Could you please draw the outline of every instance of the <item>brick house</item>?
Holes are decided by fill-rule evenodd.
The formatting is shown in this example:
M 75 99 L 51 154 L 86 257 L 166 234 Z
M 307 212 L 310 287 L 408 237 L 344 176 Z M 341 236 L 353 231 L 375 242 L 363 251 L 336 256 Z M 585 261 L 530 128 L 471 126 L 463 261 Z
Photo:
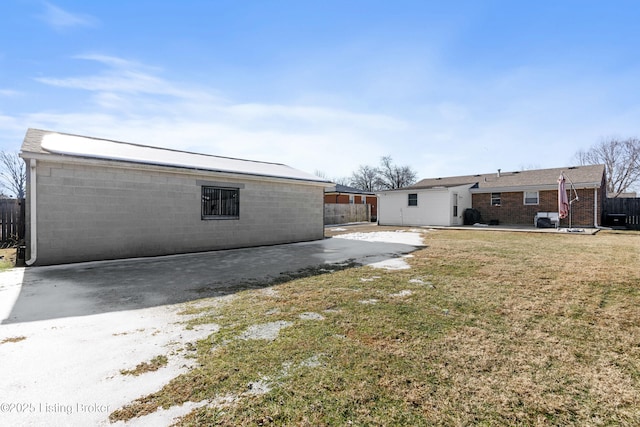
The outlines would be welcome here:
M 200 154 L 34 129 L 28 129 L 19 155 L 25 160 L 27 173 L 26 228 L 26 265 L 41 265 L 182 253 L 316 240 L 324 238 L 323 209 L 324 189 L 330 182 L 282 164 L 252 161 Z
M 572 200 L 577 193 L 578 200 L 571 204 L 571 214 L 572 226 L 587 227 L 597 227 L 601 222 L 604 203 L 606 199 L 606 178 L 604 165 L 589 165 L 571 167 L 485 174 L 438 178 L 423 179 L 414 185 L 402 189 L 379 193 L 379 224 L 384 225 L 462 225 L 464 212 L 468 207 L 477 210 L 484 221 L 505 225 L 520 225 L 533 226 L 536 215 L 542 212 L 558 213 L 558 179 L 562 172 L 567 179 L 566 186 Z M 559 226 L 564 227 L 569 226 L 569 218 L 560 220 Z

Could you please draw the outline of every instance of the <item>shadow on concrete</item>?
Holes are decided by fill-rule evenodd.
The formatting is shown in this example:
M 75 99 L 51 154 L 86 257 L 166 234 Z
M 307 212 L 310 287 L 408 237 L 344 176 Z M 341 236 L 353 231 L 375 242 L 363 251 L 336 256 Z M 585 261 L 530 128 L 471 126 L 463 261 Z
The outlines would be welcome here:
M 223 296 L 246 289 L 268 286 L 273 283 L 282 281 L 283 275 L 311 268 L 310 274 L 320 274 L 324 269 L 312 269 L 332 264 L 349 263 L 353 265 L 368 264 L 400 256 L 415 251 L 418 247 L 405 244 L 370 242 L 334 238 L 311 242 L 160 257 L 85 263 L 55 266 L 25 268 L 19 284 L 0 283 L 0 294 L 14 292 L 18 294 L 12 307 L 5 307 L 2 324 L 17 323 L 139 309 L 185 302 L 207 297 Z

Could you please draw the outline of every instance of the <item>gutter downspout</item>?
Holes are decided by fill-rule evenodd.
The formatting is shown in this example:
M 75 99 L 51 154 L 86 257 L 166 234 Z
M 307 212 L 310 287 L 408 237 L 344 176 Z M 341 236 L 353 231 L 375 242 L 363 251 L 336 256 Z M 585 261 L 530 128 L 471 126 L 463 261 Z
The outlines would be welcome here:
M 611 228 L 609 227 L 599 226 L 598 223 L 598 188 L 594 188 L 594 228 L 597 229 L 611 230 Z
M 37 219 L 36 186 L 36 159 L 29 159 L 30 175 L 29 197 L 30 211 L 30 259 L 25 261 L 26 266 L 30 266 L 36 262 L 37 254 Z
M 594 188 L 594 225 L 596 229 L 598 226 L 598 218 L 597 220 L 598 212 L 598 195 L 597 188 Z

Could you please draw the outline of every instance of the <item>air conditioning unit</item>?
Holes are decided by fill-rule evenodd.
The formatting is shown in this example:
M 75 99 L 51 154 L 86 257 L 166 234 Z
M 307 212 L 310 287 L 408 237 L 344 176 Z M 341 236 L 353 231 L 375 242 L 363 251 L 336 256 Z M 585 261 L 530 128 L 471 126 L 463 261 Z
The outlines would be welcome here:
M 538 228 L 550 228 L 554 227 L 557 228 L 559 224 L 559 216 L 558 212 L 538 212 L 534 218 L 534 226 Z

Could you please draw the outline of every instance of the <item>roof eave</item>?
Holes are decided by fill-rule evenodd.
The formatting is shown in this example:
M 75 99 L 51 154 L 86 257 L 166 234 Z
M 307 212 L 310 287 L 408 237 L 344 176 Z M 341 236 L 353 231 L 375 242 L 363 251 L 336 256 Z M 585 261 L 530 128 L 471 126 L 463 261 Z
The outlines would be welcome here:
M 542 191 L 557 190 L 558 186 L 557 184 L 546 184 L 544 185 L 532 185 L 514 186 L 490 187 L 474 188 L 470 189 L 471 193 L 517 192 L 528 191 Z M 574 183 L 573 187 L 577 189 L 596 188 L 601 188 L 601 182 L 592 182 L 590 183 Z M 566 188 L 570 188 L 568 184 Z
M 373 196 L 377 193 L 371 192 L 367 192 L 361 191 L 363 192 L 349 191 L 339 191 L 335 189 L 328 191 L 327 190 L 327 194 L 333 194 L 331 193 L 340 194 L 349 194 L 360 195 Z
M 334 185 L 331 181 L 307 180 L 303 178 L 289 177 L 224 170 L 170 165 L 160 163 L 128 161 L 116 159 L 112 159 L 61 154 L 43 153 L 36 153 L 22 150 L 18 155 L 24 159 L 34 159 L 44 161 L 62 161 L 68 163 L 77 164 L 110 166 L 124 169 L 141 168 L 148 170 L 181 172 L 189 171 L 196 174 L 214 174 L 232 177 L 241 177 L 259 179 L 265 179 L 277 181 L 291 181 L 307 185 L 319 186 L 323 188 Z
M 375 193 L 376 195 L 393 192 L 399 192 L 410 193 L 418 191 L 430 191 L 434 192 L 439 191 L 448 191 L 454 189 L 464 188 L 469 189 L 475 185 L 475 183 L 471 184 L 468 183 L 464 184 L 460 184 L 443 186 L 419 187 L 409 187 L 398 189 L 387 190 L 379 191 Z

